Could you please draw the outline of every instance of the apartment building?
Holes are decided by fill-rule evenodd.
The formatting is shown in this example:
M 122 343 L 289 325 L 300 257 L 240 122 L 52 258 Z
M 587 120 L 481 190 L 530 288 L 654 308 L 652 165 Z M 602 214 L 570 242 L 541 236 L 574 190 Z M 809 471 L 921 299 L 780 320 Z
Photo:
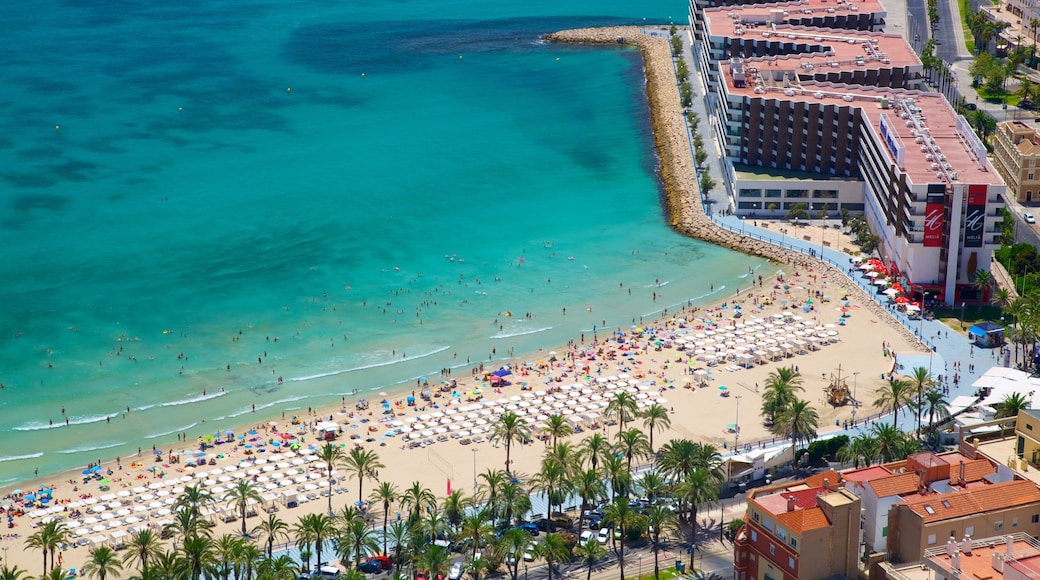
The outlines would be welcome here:
M 994 166 L 1007 185 L 1009 195 L 1013 196 L 1020 202 L 1027 203 L 1040 199 L 1040 134 L 1027 123 L 1019 121 L 1006 121 L 998 124 L 994 141 Z
M 923 580 L 946 579 L 997 580 L 1034 580 L 1040 577 L 1040 542 L 1028 534 L 1016 533 L 977 539 L 947 540 L 946 544 L 926 550 L 924 558 L 919 562 L 903 564 L 882 563 L 880 567 L 886 580 Z
M 759 488 L 748 493 L 745 524 L 737 534 L 734 544 L 734 580 L 822 580 L 833 577 L 855 578 L 857 549 L 859 542 L 860 499 L 852 493 L 831 483 L 838 481 L 838 474 L 832 471 L 796 483 Z
M 709 125 L 723 145 L 726 157 L 723 163 L 732 210 L 748 217 L 784 216 L 801 199 L 783 199 L 770 203 L 750 197 L 759 186 L 737 179 L 734 164 L 828 175 L 863 183 L 863 199 L 837 199 L 837 195 L 808 199 L 809 212 L 834 216 L 843 209 L 864 213 L 873 232 L 881 238 L 880 252 L 906 285 L 928 292 L 950 304 L 978 298 L 972 282 L 976 269 L 985 268 L 1000 239 L 1005 184 L 987 160 L 986 150 L 964 118 L 956 113 L 941 95 L 914 90 L 922 74 L 921 63 L 903 38 L 869 30 L 884 20 L 882 7 L 873 8 L 870 1 L 839 4 L 848 12 L 868 13 L 863 29 L 817 28 L 814 1 L 827 6 L 822 0 L 808 0 L 801 3 L 735 6 L 690 10 L 700 31 L 700 65 L 708 85 Z

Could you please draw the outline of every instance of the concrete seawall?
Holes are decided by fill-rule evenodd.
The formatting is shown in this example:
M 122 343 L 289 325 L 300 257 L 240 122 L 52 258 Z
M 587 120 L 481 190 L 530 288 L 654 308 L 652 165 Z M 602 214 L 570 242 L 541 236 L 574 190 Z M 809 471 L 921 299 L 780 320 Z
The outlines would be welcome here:
M 801 268 L 812 268 L 851 295 L 883 323 L 899 329 L 908 339 L 927 351 L 927 346 L 876 301 L 830 263 L 725 229 L 711 220 L 704 212 L 676 79 L 669 40 L 666 35 L 656 36 L 644 34 L 638 26 L 565 30 L 547 35 L 544 40 L 562 43 L 637 47 L 642 56 L 646 80 L 646 89 L 655 151 L 659 160 L 658 173 L 666 196 L 666 210 L 670 226 L 681 234 L 733 250 Z

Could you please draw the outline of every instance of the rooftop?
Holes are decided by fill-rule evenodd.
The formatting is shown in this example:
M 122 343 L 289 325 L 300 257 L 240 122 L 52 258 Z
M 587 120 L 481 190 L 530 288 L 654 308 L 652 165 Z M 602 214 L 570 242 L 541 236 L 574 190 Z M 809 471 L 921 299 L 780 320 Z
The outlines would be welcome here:
M 1009 568 L 1028 577 L 1039 577 L 1040 544 L 1026 534 L 1016 533 L 1008 536 L 1001 536 L 971 541 L 971 555 L 960 553 L 959 574 L 952 572 L 951 559 L 945 545 L 926 549 L 924 561 L 895 565 L 888 563 L 882 565 L 889 570 L 887 577 L 902 580 L 931 580 L 938 575 L 959 580 L 1000 580 L 1004 578 L 1004 573 L 993 566 L 1007 561 L 1005 569 Z M 1011 538 L 1011 557 L 1007 558 L 1008 547 L 1006 541 Z M 960 549 L 965 544 L 961 541 L 956 544 Z
M 849 13 L 872 14 L 878 19 L 884 18 L 888 15 L 886 10 L 879 0 L 866 0 L 846 1 L 840 0 L 836 3 L 830 0 L 802 0 L 798 1 L 735 5 L 704 9 L 705 15 L 711 12 L 719 12 L 737 15 L 743 20 L 750 22 L 760 21 L 765 22 L 771 19 L 778 23 L 799 19 Z
M 793 41 L 805 46 L 800 53 L 770 57 L 750 58 L 749 62 L 761 61 L 766 63 L 761 68 L 774 67 L 779 71 L 799 69 L 798 72 L 807 73 L 816 70 L 825 72 L 884 68 L 921 66 L 921 61 L 902 35 L 786 24 L 751 24 L 741 20 L 722 8 L 705 10 L 705 25 L 710 37 L 753 39 L 762 42 L 789 43 Z
M 920 498 L 902 502 L 907 508 L 921 516 L 925 523 L 948 520 L 973 514 L 989 512 L 1032 503 L 1040 503 L 1040 489 L 1031 481 L 1019 480 L 968 488 L 967 490 L 943 494 L 930 494 Z
M 957 115 L 942 95 L 918 91 L 840 84 L 795 81 L 786 87 L 758 74 L 757 68 L 745 65 L 743 60 L 738 66 L 741 70 L 735 71 L 732 63 L 724 62 L 719 64 L 729 96 L 781 100 L 858 109 L 880 142 L 887 143 L 881 149 L 905 172 L 910 183 L 920 185 L 945 181 L 972 184 L 1004 185 L 1002 180 L 987 160 L 984 147 L 961 116 Z M 740 78 L 739 84 L 733 79 L 736 72 Z
M 894 474 L 881 466 L 870 466 L 870 467 L 844 472 L 842 475 L 846 481 L 857 482 L 861 483 L 870 481 L 878 478 L 889 477 Z
M 780 168 L 762 167 L 737 163 L 733 163 L 734 172 L 738 179 L 751 179 L 785 181 L 804 181 L 808 180 L 821 181 L 833 180 L 834 181 L 847 181 L 849 177 L 843 176 L 838 176 L 824 175 L 816 173 L 785 169 Z
M 910 472 L 901 474 L 878 478 L 866 482 L 866 486 L 872 489 L 878 498 L 907 494 L 917 492 L 920 484 L 920 478 L 917 473 Z

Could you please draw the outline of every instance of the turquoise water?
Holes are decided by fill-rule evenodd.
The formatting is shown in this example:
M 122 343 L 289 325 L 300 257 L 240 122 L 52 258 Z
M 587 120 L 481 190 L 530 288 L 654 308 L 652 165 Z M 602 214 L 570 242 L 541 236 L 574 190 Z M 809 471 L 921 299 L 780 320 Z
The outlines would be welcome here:
M 727 294 L 759 261 L 683 238 L 664 225 L 637 52 L 543 45 L 537 35 L 557 29 L 620 23 L 663 22 L 684 11 L 682 2 L 532 2 L 516 5 L 469 0 L 378 2 L 44 2 L 1 7 L 0 86 L 0 304 L 0 432 L 0 483 L 132 452 L 143 442 L 166 443 L 179 430 L 190 434 L 339 400 L 346 393 L 408 390 L 418 377 L 492 358 L 532 353 L 604 327 L 626 326 L 665 307 Z

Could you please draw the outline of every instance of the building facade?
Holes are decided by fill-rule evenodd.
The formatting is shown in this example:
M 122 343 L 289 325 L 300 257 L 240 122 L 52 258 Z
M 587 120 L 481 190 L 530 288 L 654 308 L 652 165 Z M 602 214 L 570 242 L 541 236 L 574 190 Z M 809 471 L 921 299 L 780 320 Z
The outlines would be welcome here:
M 837 481 L 838 473 L 830 472 L 795 484 L 765 487 L 749 492 L 745 524 L 737 534 L 734 544 L 734 580 L 823 580 L 836 576 L 856 578 L 856 558 L 859 539 L 860 500 L 853 493 L 830 484 Z
M 994 166 L 1007 185 L 1008 195 L 1013 196 L 1020 202 L 1027 203 L 1040 199 L 1040 134 L 1028 124 L 1020 121 L 1006 121 L 998 124 L 994 141 Z

